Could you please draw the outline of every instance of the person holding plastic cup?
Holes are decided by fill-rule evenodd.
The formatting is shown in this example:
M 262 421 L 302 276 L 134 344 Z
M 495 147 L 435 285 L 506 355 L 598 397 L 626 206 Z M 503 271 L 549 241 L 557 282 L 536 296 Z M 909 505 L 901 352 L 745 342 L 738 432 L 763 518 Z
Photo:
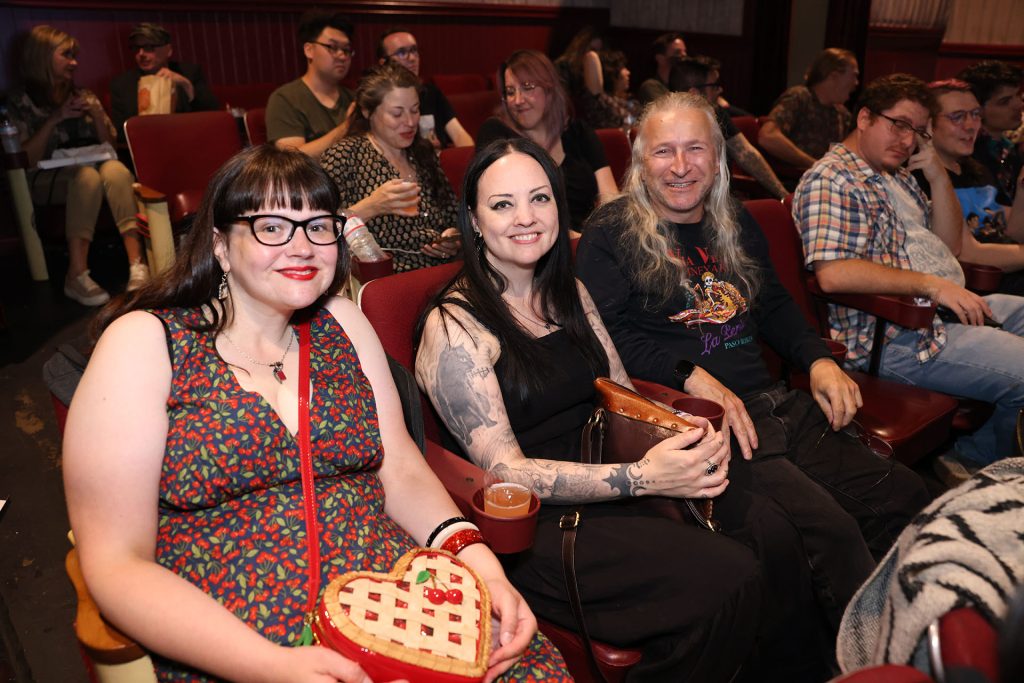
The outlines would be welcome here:
M 399 272 L 443 263 L 458 253 L 461 246 L 455 228 L 455 196 L 430 143 L 420 136 L 418 82 L 415 75 L 400 65 L 385 64 L 370 71 L 360 83 L 346 136 L 324 152 L 319 162 L 339 188 L 342 202 L 341 212 L 349 218 L 359 216 L 380 245 L 394 257 L 395 270 Z

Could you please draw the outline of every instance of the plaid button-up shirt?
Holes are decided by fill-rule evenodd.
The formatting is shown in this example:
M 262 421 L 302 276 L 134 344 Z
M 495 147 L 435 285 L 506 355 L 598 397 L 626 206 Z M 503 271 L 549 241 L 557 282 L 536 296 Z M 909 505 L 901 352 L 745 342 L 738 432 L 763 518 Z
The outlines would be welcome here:
M 911 262 L 906 247 L 907 235 L 902 218 L 888 196 L 883 175 L 875 171 L 860 157 L 840 143 L 836 145 L 803 176 L 794 195 L 793 216 L 802 238 L 805 255 L 805 265 L 811 269 L 813 262 L 848 259 L 862 259 L 893 268 L 911 270 Z M 834 338 L 847 345 L 849 362 L 855 367 L 865 367 L 870 355 L 876 321 L 875 317 L 856 309 L 830 304 L 830 326 Z M 936 316 L 930 330 L 920 331 L 917 346 L 917 359 L 925 363 L 942 349 L 946 341 L 945 327 Z M 911 175 L 902 167 L 890 175 L 921 207 L 926 223 L 925 228 L 930 230 L 931 212 L 927 199 Z M 886 330 L 886 339 L 891 340 L 906 329 L 890 324 Z

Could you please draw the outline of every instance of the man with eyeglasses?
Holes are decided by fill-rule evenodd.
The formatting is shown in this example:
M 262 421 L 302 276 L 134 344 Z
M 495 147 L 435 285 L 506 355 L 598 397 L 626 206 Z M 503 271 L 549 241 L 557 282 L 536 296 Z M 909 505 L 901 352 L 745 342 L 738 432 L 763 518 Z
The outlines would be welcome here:
M 432 83 L 423 82 L 419 90 L 421 130 L 427 116 L 433 117 L 434 145 L 444 147 L 457 146 L 474 146 L 474 140 L 458 120 L 455 112 L 448 100 L 438 87 Z M 377 55 L 380 65 L 389 61 L 399 64 L 418 76 L 420 72 L 420 52 L 415 37 L 404 28 L 390 28 L 383 33 L 378 41 Z
M 1024 109 L 1021 86 L 1024 79 L 1024 72 L 1018 67 L 997 60 L 986 60 L 966 68 L 958 74 L 957 78 L 967 83 L 981 106 L 981 127 L 975 146 L 973 156 L 991 173 L 1000 194 L 997 201 L 1007 207 L 1022 194 L 1021 187 L 1024 183 L 1024 154 L 1005 134 L 1021 126 Z
M 774 198 L 781 199 L 789 193 L 764 158 L 739 129 L 734 124 L 730 115 L 717 101 L 722 92 L 718 71 L 712 70 L 709 59 L 697 57 L 684 57 L 676 62 L 670 70 L 668 83 L 669 89 L 674 92 L 687 92 L 701 96 L 712 105 L 722 134 L 725 139 L 728 157 L 749 174 Z
M 300 20 L 298 34 L 307 63 L 307 70 L 303 76 L 280 87 L 271 94 L 266 107 L 267 138 L 281 148 L 295 148 L 316 159 L 332 144 L 343 137 L 347 129 L 347 118 L 355 100 L 354 92 L 341 84 L 350 70 L 353 52 L 351 41 L 353 26 L 347 18 L 340 14 L 314 10 L 304 14 Z
M 856 127 L 844 141 L 836 145 L 804 175 L 795 193 L 793 214 L 803 240 L 806 266 L 813 269 L 824 292 L 904 295 L 927 298 L 944 308 L 925 331 L 888 325 L 879 375 L 939 391 L 996 403 L 992 417 L 973 434 L 962 436 L 940 462 L 940 475 L 951 485 L 979 468 L 1014 452 L 1013 435 L 1018 412 L 1024 407 L 1024 298 L 1000 294 L 982 297 L 965 289 L 965 277 L 956 257 L 962 250 L 964 220 L 949 177 L 931 141 L 930 118 L 937 111 L 934 96 L 923 81 L 903 73 L 876 79 L 865 88 L 857 107 Z M 831 335 L 848 347 L 847 361 L 855 368 L 865 368 L 872 348 L 875 318 L 855 309 L 830 304 Z M 930 184 L 932 195 L 930 205 L 911 173 L 920 169 Z
M 939 108 L 933 122 L 933 145 L 952 182 L 965 220 L 972 214 L 979 218 L 977 227 L 965 235 L 960 260 L 1000 267 L 1006 271 L 1020 271 L 1024 264 L 1024 214 L 1024 192 L 1018 193 L 1011 207 L 999 204 L 1000 193 L 989 170 L 971 156 L 982 122 L 982 109 L 967 83 L 952 79 L 930 83 L 929 87 L 936 97 Z M 1024 278 L 1003 277 L 999 291 L 1017 294 L 1024 293 Z M 922 174 L 915 170 L 914 176 L 926 194 L 930 196 L 930 186 Z M 977 242 L 999 243 L 980 247 Z M 1021 279 L 1012 289 L 1008 289 L 1016 279 Z
M 173 98 L 174 112 L 208 111 L 220 109 L 220 104 L 210 89 L 200 66 L 171 60 L 173 53 L 170 33 L 161 26 L 151 23 L 141 23 L 133 27 L 129 35 L 129 43 L 136 67 L 114 77 L 110 84 L 112 118 L 120 141 L 124 142 L 124 121 L 140 112 L 140 98 L 149 96 L 139 90 L 139 81 L 143 76 L 152 75 L 168 79 L 173 85 L 175 94 Z

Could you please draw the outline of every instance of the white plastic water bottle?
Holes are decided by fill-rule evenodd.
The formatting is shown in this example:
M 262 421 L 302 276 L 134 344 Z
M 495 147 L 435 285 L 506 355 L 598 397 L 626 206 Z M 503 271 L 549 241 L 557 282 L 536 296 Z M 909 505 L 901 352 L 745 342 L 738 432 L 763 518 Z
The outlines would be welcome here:
M 364 222 L 357 216 L 351 216 L 347 219 L 343 232 L 344 236 L 354 258 L 359 261 L 368 262 L 384 261 L 387 257 L 367 228 Z
M 11 154 L 15 154 L 21 151 L 21 145 L 17 128 L 11 120 L 5 107 L 0 110 L 0 138 L 2 138 L 2 146 L 5 153 Z

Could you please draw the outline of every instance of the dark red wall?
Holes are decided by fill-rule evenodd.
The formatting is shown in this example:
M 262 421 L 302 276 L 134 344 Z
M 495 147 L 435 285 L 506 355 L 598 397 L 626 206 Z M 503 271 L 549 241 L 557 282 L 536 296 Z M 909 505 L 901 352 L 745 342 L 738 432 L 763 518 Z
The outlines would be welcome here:
M 298 18 L 308 4 L 289 5 L 261 0 L 242 2 L 221 0 L 209 3 L 181 2 L 145 3 L 137 0 L 98 2 L 12 2 L 0 8 L 0 54 L 3 58 L 0 88 L 7 88 L 16 78 L 18 38 L 36 24 L 49 23 L 75 36 L 81 44 L 78 83 L 102 93 L 111 77 L 133 65 L 127 50 L 127 36 L 133 24 L 146 20 L 164 25 L 172 34 L 176 56 L 182 60 L 202 64 L 211 84 L 285 82 L 298 76 L 304 69 L 304 60 L 294 32 Z M 587 23 L 608 24 L 607 10 L 405 2 L 374 3 L 360 1 L 340 3 L 316 3 L 321 6 L 336 6 L 354 19 L 356 53 L 351 74 L 354 83 L 363 69 L 373 63 L 377 36 L 386 28 L 399 23 L 415 32 L 423 54 L 423 74 L 472 72 L 492 75 L 500 61 L 515 49 L 526 47 L 548 51 L 552 41 L 564 43 L 573 32 Z
M 178 59 L 203 64 L 211 84 L 282 83 L 296 77 L 305 67 L 294 33 L 300 11 L 313 4 L 288 5 L 276 0 L 215 0 L 209 3 L 181 0 L 149 4 L 139 0 L 33 1 L 17 0 L 0 5 L 0 91 L 15 81 L 18 40 L 30 27 L 47 22 L 73 34 L 81 43 L 78 83 L 103 94 L 111 77 L 132 65 L 126 45 L 131 26 L 140 21 L 159 22 L 171 31 Z M 353 84 L 365 67 L 373 63 L 376 40 L 382 30 L 398 23 L 414 31 L 423 53 L 423 74 L 474 72 L 491 76 L 500 62 L 516 48 L 533 48 L 557 55 L 577 30 L 587 24 L 608 26 L 608 9 L 570 8 L 425 2 L 326 1 L 315 4 L 336 7 L 353 17 L 357 52 L 350 77 Z M 788 13 L 766 10 L 786 3 L 748 1 L 746 7 L 742 37 L 687 33 L 689 52 L 715 56 L 723 62 L 722 77 L 729 99 L 742 106 L 766 107 L 784 86 L 785 50 L 768 50 L 773 45 L 787 45 Z M 616 28 L 608 34 L 610 45 L 627 53 L 637 86 L 654 67 L 648 52 L 651 40 L 662 31 Z

